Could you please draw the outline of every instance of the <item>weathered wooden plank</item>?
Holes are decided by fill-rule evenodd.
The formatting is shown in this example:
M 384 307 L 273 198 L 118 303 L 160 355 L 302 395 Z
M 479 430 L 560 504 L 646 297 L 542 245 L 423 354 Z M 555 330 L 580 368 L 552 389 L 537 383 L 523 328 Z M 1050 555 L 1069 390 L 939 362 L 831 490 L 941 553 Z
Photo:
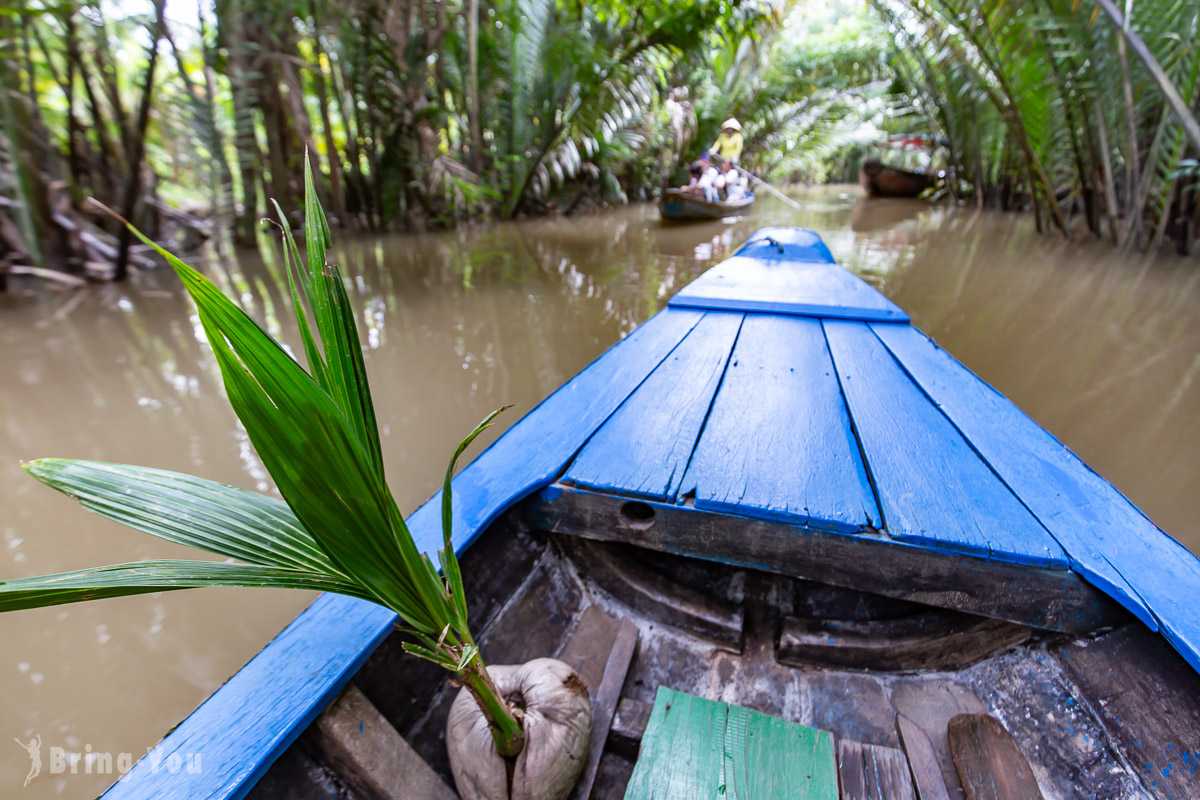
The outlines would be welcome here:
M 1009 733 L 1031 757 L 1031 764 L 1044 794 L 1049 797 L 1075 797 L 1079 787 L 1087 787 L 1087 796 L 1107 800 L 1145 800 L 1145 790 L 1087 702 L 1083 701 L 1079 688 L 1053 656 L 1041 648 L 1030 647 L 1016 650 L 988 660 L 961 675 L 992 714 L 1002 720 Z M 1162 642 L 1162 649 L 1169 653 L 1170 647 Z
M 597 605 L 592 604 L 585 607 L 573 626 L 567 639 L 557 657 L 572 667 L 594 695 L 602 680 L 609 655 L 617 639 L 622 624 L 620 620 Z
M 375 800 L 456 800 L 457 796 L 435 771 L 427 764 L 357 688 L 352 685 L 315 722 L 315 741 L 324 760 L 363 797 Z
M 675 627 L 712 641 L 732 650 L 740 650 L 743 631 L 743 611 L 741 607 L 673 580 L 632 558 L 619 558 L 613 551 L 613 545 L 578 538 L 565 543 L 567 551 L 586 573 L 588 579 L 629 607 L 653 621 Z
M 276 759 L 339 692 L 378 643 L 391 631 L 396 618 L 390 610 L 364 601 L 328 594 L 318 598 L 223 686 L 196 709 L 103 795 L 110 800 L 141 800 L 145 798 L 242 798 Z M 204 769 L 197 771 L 160 769 L 160 765 L 175 755 L 186 761 L 188 755 L 202 752 Z
M 1111 595 L 1154 630 L 1161 624 L 1166 637 L 1200 671 L 1200 622 L 1191 599 L 1200 591 L 1200 560 L 1159 529 L 1111 485 L 1013 404 L 915 329 L 896 326 L 874 326 L 874 331 L 918 384 L 966 436 L 973 446 L 1062 545 L 1075 569 Z
M 589 686 L 592 704 L 592 730 L 587 763 L 572 794 L 573 800 L 589 800 L 604 752 L 623 686 L 636 650 L 638 639 L 638 627 L 628 619 L 619 622 L 616 636 L 605 662 L 601 679 L 595 686 Z
M 1059 649 L 1056 654 L 1145 786 L 1161 798 L 1197 797 L 1200 780 L 1200 677 L 1157 636 L 1134 624 L 1092 640 L 1072 643 Z M 1082 698 L 1068 697 L 1066 702 L 1073 706 L 1083 702 Z
M 592 434 L 693 329 L 704 314 L 695 311 L 667 309 L 650 319 L 527 413 L 455 477 L 453 487 L 454 523 L 453 540 L 456 548 L 463 548 L 512 503 L 555 478 Z M 417 545 L 431 553 L 441 546 L 441 495 L 439 491 L 407 519 Z
M 723 797 L 733 800 L 837 800 L 836 767 L 831 734 L 738 706 L 729 706 L 724 740 L 722 781 L 716 788 L 724 787 Z M 710 793 L 707 797 L 722 796 Z
M 899 540 L 1023 564 L 1065 568 L 1068 562 L 1060 546 L 992 471 L 957 430 L 912 381 L 866 324 L 826 319 L 823 324 L 837 370 L 877 493 L 887 532 Z
M 555 484 L 536 494 L 518 511 L 534 529 L 606 541 L 623 542 L 659 551 L 747 567 L 935 606 L 954 609 L 1050 630 L 1085 633 L 1127 618 L 1126 614 L 1104 594 L 1070 571 L 1022 566 L 907 545 L 875 535 L 835 534 L 777 522 L 722 515 L 681 506 L 622 498 Z
M 696 508 L 806 524 L 830 530 L 850 532 L 877 525 L 879 517 L 821 330 L 817 320 L 751 314 L 745 320 L 726 373 L 680 490 L 695 493 Z
M 753 312 L 877 321 L 906 322 L 909 316 L 876 290 L 849 272 L 833 264 L 816 262 L 769 260 L 739 254 L 710 269 L 669 300 L 669 307 Z
M 949 747 L 967 800 L 1040 800 L 1042 796 L 1039 786 L 1027 761 L 1011 737 L 998 720 L 987 714 L 962 714 L 951 719 L 948 728 Z
M 899 682 L 892 690 L 892 704 L 897 714 L 902 715 L 926 736 L 935 755 L 936 762 L 941 771 L 944 785 L 953 800 L 960 800 L 964 796 L 950 752 L 947 736 L 947 728 L 950 718 L 965 713 L 984 713 L 987 709 L 973 690 L 968 686 L 945 680 L 930 680 L 922 675 Z
M 720 782 L 723 760 L 724 732 L 728 714 L 728 705 L 703 700 L 664 688 L 659 688 L 636 766 L 626 791 L 625 800 L 710 800 Z
M 635 757 L 649 721 L 652 710 L 651 704 L 633 698 L 623 697 L 619 701 L 610 731 L 609 738 L 610 747 L 629 757 Z
M 562 480 L 582 487 L 665 500 L 675 497 L 738 334 L 743 314 L 717 312 L 706 315 L 689 335 L 598 430 L 571 464 Z
M 735 255 L 759 258 L 763 260 L 809 261 L 833 264 L 835 260 L 822 238 L 812 230 L 794 227 L 766 227 L 757 230 L 735 251 Z
M 845 739 L 838 739 L 838 767 L 842 800 L 916 800 L 908 764 L 902 751 L 893 748 L 863 743 Z
M 1004 621 L 931 610 L 926 613 L 896 620 L 861 622 L 810 620 L 789 617 L 784 620 L 778 647 L 778 658 L 784 663 L 814 663 L 838 665 L 856 669 L 893 670 L 957 670 L 996 652 L 1024 642 L 1032 634 L 1028 628 Z
M 897 728 L 920 800 L 951 800 L 945 784 L 944 777 L 931 741 L 924 731 L 911 720 L 903 714 L 896 714 Z
M 711 800 L 718 797 L 739 800 L 834 800 L 838 794 L 832 735 L 747 709 L 707 700 L 660 687 L 635 770 L 626 792 L 625 800 Z

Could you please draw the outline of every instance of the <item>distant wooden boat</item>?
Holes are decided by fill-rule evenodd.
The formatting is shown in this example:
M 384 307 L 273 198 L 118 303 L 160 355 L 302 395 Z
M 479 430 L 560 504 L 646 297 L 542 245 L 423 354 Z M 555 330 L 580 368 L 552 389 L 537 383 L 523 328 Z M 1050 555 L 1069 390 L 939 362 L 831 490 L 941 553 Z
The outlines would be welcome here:
M 762 797 L 726 787 L 759 770 L 742 766 L 788 735 L 787 762 L 798 768 L 771 796 L 841 798 L 1050 797 L 1195 798 L 1200 742 L 1200 562 L 1044 429 L 917 329 L 902 309 L 837 264 L 818 235 L 800 229 L 768 228 L 674 296 L 665 308 L 539 404 L 454 478 L 455 544 L 461 556 L 472 623 L 483 651 L 494 665 L 554 654 L 580 672 L 593 701 L 593 745 L 577 797 Z M 107 800 L 179 797 L 279 799 L 347 797 L 450 798 L 444 736 L 449 703 L 457 690 L 439 668 L 405 654 L 393 612 L 363 600 L 326 593 L 318 599 L 107 792 Z M 442 547 L 439 494 L 407 518 L 418 546 L 430 553 Z M 670 726 L 670 704 L 687 707 L 718 724 Z M 663 782 L 686 779 L 695 791 L 674 793 Z M 786 728 L 739 705 L 803 725 Z
M 871 159 L 864 162 L 860 168 L 859 181 L 863 189 L 872 196 L 898 198 L 913 198 L 935 185 L 937 178 L 931 174 L 905 170 L 888 166 L 877 160 Z
M 695 193 L 679 189 L 666 189 L 663 194 L 659 206 L 662 219 L 669 221 L 682 221 L 713 220 L 741 213 L 753 205 L 755 197 L 752 193 L 738 199 L 713 203 L 706 201 Z

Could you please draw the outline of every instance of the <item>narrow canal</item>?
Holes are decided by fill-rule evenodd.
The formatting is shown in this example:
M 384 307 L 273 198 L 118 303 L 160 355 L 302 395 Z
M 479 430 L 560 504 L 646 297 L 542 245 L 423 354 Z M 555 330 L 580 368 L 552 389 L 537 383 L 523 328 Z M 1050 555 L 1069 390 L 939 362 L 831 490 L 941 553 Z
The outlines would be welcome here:
M 453 445 L 486 411 L 513 402 L 512 420 L 664 304 L 667 298 L 762 224 L 803 225 L 819 229 L 840 261 L 880 288 L 951 352 L 1013 399 L 1114 482 L 1166 529 L 1200 552 L 1200 496 L 1193 487 L 1200 425 L 1200 270 L 1178 259 L 1115 255 L 1107 246 L 1037 237 L 1025 218 L 899 201 L 866 201 L 853 186 L 798 191 L 803 213 L 766 198 L 749 217 L 734 222 L 663 228 L 653 207 L 635 206 L 577 219 L 531 221 L 435 235 L 355 240 L 339 248 L 361 312 L 391 484 L 402 504 L 413 507 L 432 491 Z M 266 476 L 229 410 L 191 309 L 169 273 L 139 274 L 129 285 L 104 285 L 72 294 L 43 291 L 0 298 L 0 577 L 19 576 L 143 558 L 186 556 L 190 553 L 104 522 L 20 474 L 19 460 L 56 454 L 155 465 L 266 490 Z M 205 590 L 83 604 L 1 616 L 0 738 L 41 736 L 45 764 L 51 750 L 139 755 L 251 655 L 309 600 L 305 595 L 275 591 Z M 275 332 L 292 341 L 278 267 L 246 257 L 208 270 Z M 101 789 L 113 775 L 65 775 L 34 783 L 22 797 L 85 796 Z M 27 755 L 12 743 L 0 746 L 0 794 L 15 790 L 31 767 Z

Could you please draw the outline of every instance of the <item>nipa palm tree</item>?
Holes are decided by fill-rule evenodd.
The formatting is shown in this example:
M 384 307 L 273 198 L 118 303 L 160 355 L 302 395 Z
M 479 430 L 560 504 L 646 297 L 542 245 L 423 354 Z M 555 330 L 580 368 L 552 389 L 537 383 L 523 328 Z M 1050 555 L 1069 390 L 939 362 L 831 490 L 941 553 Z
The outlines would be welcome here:
M 577 779 L 590 733 L 590 703 L 580 681 L 565 663 L 540 658 L 518 667 L 487 667 L 469 626 L 463 580 L 451 540 L 451 480 L 457 459 L 500 413 L 492 413 L 457 446 L 445 473 L 442 498 L 443 547 L 438 554 L 441 572 L 416 545 L 385 480 L 381 445 L 353 312 L 338 268 L 326 262 L 329 228 L 306 163 L 304 259 L 277 204 L 291 299 L 308 365 L 307 371 L 207 278 L 130 227 L 170 264 L 191 296 L 220 369 L 228 398 L 284 501 L 173 471 L 66 459 L 39 459 L 24 466 L 31 475 L 102 515 L 152 535 L 222 556 L 225 560 L 158 560 L 108 566 L 0 582 L 0 612 L 95 599 L 207 586 L 280 587 L 335 592 L 379 603 L 397 612 L 407 639 L 404 650 L 449 670 L 464 687 L 452 709 L 447 738 L 452 771 L 464 799 L 564 798 Z

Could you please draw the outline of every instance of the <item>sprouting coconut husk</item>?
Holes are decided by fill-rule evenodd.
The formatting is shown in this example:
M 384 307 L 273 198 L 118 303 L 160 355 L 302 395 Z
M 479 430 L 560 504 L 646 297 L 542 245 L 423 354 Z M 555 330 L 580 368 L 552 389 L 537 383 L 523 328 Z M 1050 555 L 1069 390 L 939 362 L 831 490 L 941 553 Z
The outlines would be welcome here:
M 489 666 L 488 672 L 502 695 L 512 704 L 523 709 L 525 745 L 513 763 L 507 762 L 497 753 L 487 721 L 467 688 L 460 691 L 451 708 L 447 728 L 447 745 L 451 768 L 461 800 L 564 800 L 575 785 L 586 761 L 591 729 L 591 706 L 587 688 L 572 668 L 559 660 L 545 658 L 514 666 Z

